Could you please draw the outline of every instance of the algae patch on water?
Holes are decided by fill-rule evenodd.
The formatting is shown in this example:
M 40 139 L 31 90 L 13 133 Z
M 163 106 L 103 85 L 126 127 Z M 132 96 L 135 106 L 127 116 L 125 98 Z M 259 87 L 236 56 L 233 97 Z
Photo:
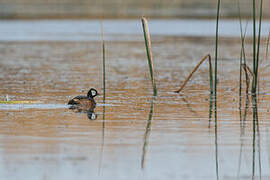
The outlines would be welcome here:
M 36 104 L 41 103 L 41 101 L 0 101 L 0 104 Z

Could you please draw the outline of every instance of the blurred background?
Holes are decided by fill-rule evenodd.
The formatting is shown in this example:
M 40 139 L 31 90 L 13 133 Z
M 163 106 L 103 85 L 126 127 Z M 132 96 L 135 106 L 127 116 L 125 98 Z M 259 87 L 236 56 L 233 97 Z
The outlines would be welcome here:
M 7 18 L 51 18 L 98 18 L 102 17 L 107 18 L 137 18 L 143 15 L 152 18 L 214 18 L 216 13 L 216 0 L 172 0 L 168 1 L 162 0 L 104 0 L 98 0 L 0 0 L 0 18 L 4 19 Z M 238 8 L 236 0 L 227 0 L 222 2 L 222 17 L 233 18 L 238 16 Z M 251 16 L 252 1 L 240 0 L 241 10 L 242 16 L 249 17 Z M 270 18 L 270 1 L 264 1 L 264 18 Z

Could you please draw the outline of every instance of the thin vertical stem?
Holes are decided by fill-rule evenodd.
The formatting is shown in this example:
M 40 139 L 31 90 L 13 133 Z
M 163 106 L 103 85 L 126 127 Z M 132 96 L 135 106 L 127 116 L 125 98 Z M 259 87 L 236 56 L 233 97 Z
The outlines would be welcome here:
M 103 66 L 102 65 L 103 69 L 103 101 L 105 101 L 106 89 L 106 68 L 105 66 L 106 62 L 105 51 L 105 47 L 104 34 L 103 25 L 101 21 L 100 23 L 101 32 L 102 42 L 102 52 Z
M 102 53 L 103 75 L 103 111 L 102 128 L 102 137 L 101 152 L 99 166 L 99 175 L 101 172 L 101 170 L 103 158 L 104 149 L 105 137 L 105 109 L 106 93 L 106 71 L 105 66 L 106 62 L 105 55 L 105 47 L 104 34 L 103 25 L 101 21 L 100 23 L 101 34 L 102 40 Z
M 216 23 L 216 36 L 215 51 L 215 84 L 214 82 L 215 88 L 215 96 L 217 96 L 217 68 L 218 52 L 218 48 L 219 32 L 219 25 L 220 9 L 220 0 L 218 0 L 217 7 Z
M 238 11 L 240 26 L 241 42 L 242 47 L 241 45 L 240 60 L 240 62 L 239 67 L 240 65 L 239 76 L 239 102 L 241 106 L 241 102 L 242 86 L 242 63 L 243 59 L 242 61 L 243 55 L 243 34 L 242 21 L 240 8 L 240 4 L 239 0 L 237 0 Z
M 255 76 L 254 77 L 252 84 L 252 92 L 253 94 L 256 93 L 257 80 L 256 65 L 256 4 L 255 0 L 253 0 L 253 72 Z
M 149 67 L 152 84 L 153 90 L 153 95 L 155 96 L 157 95 L 156 82 L 155 84 L 154 73 L 154 68 L 152 54 L 151 43 L 149 30 L 148 25 L 147 19 L 143 17 L 142 18 L 142 24 L 144 33 L 145 43 L 147 55 Z
M 219 173 L 218 156 L 218 136 L 217 131 L 218 133 L 217 116 L 217 72 L 218 66 L 217 68 L 218 53 L 218 49 L 219 31 L 219 26 L 220 8 L 220 0 L 216 0 L 218 1 L 217 6 L 216 26 L 216 36 L 215 53 L 215 84 L 214 82 L 215 88 L 215 107 L 215 138 L 215 142 L 216 166 L 216 176 L 217 180 L 219 179 Z
M 259 74 L 258 70 L 259 68 L 259 62 L 260 48 L 261 32 L 261 28 L 262 14 L 262 10 L 263 0 L 261 0 L 260 3 L 260 8 L 259 23 L 258 37 L 257 46 L 257 50 L 256 54 L 257 52 L 256 61 L 256 71 L 255 75 L 256 79 L 255 84 L 256 82 L 256 88 L 257 90 L 257 85 L 259 82 L 258 83 L 259 79 L 259 76 L 258 78 Z

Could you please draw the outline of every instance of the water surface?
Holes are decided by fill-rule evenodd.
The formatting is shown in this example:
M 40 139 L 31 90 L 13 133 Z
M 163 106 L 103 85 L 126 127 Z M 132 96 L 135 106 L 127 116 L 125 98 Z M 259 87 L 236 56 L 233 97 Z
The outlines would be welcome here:
M 269 126 L 269 76 L 268 61 L 262 60 L 263 67 L 261 71 L 260 92 L 258 99 L 258 123 L 254 126 L 253 107 L 249 96 L 249 104 L 244 93 L 240 110 L 238 90 L 240 40 L 235 38 L 221 38 L 220 47 L 217 120 L 211 112 L 207 62 L 203 65 L 181 95 L 172 92 L 178 89 L 200 58 L 209 53 L 214 54 L 214 37 L 204 37 L 162 36 L 155 33 L 152 37 L 158 93 L 157 97 L 153 99 L 144 45 L 141 34 L 128 41 L 111 40 L 106 42 L 107 72 L 107 87 L 105 104 L 101 96 L 96 98 L 98 105 L 94 111 L 97 115 L 97 120 L 90 120 L 86 113 L 77 113 L 70 110 L 66 105 L 69 99 L 80 94 L 84 95 L 92 86 L 102 93 L 102 66 L 101 45 L 99 41 L 42 41 L 37 42 L 20 40 L 12 42 L 10 36 L 7 41 L 2 38 L 0 45 L 0 91 L 2 101 L 8 93 L 10 100 L 28 100 L 44 102 L 40 104 L 0 106 L 0 179 L 7 179 L 65 179 L 161 179 L 236 179 L 269 178 Z M 251 42 L 247 41 L 246 50 L 249 64 L 251 65 Z M 98 33 L 98 30 L 87 29 L 91 32 Z M 28 38 L 22 29 L 23 35 L 17 36 Z M 7 24 L 19 22 L 4 22 Z M 261 52 L 265 53 L 264 46 Z

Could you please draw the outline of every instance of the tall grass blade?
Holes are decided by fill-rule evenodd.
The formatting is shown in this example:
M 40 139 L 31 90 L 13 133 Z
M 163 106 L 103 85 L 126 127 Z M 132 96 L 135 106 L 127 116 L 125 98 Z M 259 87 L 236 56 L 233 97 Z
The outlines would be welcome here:
M 152 53 L 151 43 L 149 30 L 148 25 L 147 19 L 144 17 L 142 17 L 142 24 L 144 33 L 145 43 L 146 50 L 147 54 L 148 61 L 150 73 L 152 83 L 153 91 L 153 95 L 156 96 L 157 96 L 157 91 L 154 75 L 154 69 Z

